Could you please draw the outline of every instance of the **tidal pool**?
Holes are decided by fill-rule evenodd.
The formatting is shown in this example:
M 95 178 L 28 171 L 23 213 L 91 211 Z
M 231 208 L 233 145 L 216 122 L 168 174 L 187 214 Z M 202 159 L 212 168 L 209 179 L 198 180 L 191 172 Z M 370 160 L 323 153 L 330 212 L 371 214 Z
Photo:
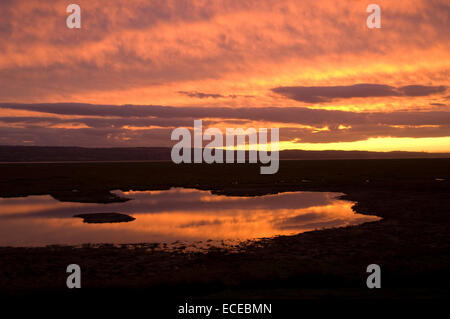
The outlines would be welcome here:
M 132 199 L 127 202 L 104 204 L 61 202 L 49 196 L 32 196 L 17 198 L 0 198 L 0 246 L 16 246 L 77 245 L 85 243 L 111 243 L 116 244 L 154 242 L 162 242 L 171 243 L 175 241 L 190 243 L 209 240 L 232 240 L 240 241 L 280 235 L 288 235 L 318 229 L 359 224 L 381 219 L 375 216 L 356 214 L 351 208 L 354 203 L 338 199 L 339 193 L 321 192 L 290 192 L 254 197 L 233 197 L 221 195 L 214 195 L 209 192 L 192 189 L 174 188 L 163 191 L 112 191 L 117 195 Z M 107 213 L 113 212 L 130 215 L 136 219 L 130 222 L 98 224 L 85 224 L 82 219 L 73 217 L 78 214 Z

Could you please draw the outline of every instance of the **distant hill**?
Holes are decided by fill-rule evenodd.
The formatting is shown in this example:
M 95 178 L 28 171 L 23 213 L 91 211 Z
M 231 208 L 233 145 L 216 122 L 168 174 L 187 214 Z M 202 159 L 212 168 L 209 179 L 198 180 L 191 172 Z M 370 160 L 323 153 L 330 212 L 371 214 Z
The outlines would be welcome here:
M 406 152 L 402 151 L 382 152 L 356 151 L 341 151 L 337 150 L 317 151 L 293 150 L 280 151 L 280 159 L 299 159 L 310 160 L 333 159 L 392 159 L 415 158 L 450 158 L 450 153 L 438 153 L 416 152 Z
M 0 162 L 48 162 L 71 161 L 170 161 L 171 148 L 159 147 L 125 148 L 94 148 L 72 147 L 50 147 L 28 146 L 0 146 Z M 280 151 L 280 159 L 320 160 L 333 159 L 382 159 L 405 158 L 450 158 L 450 153 L 401 152 L 378 152 L 356 151 L 316 151 L 294 150 Z
M 29 146 L 0 146 L 0 162 L 19 162 L 74 161 L 137 161 L 160 160 L 170 160 L 170 148 L 161 148 L 157 147 L 143 148 L 95 148 L 73 147 L 51 147 Z

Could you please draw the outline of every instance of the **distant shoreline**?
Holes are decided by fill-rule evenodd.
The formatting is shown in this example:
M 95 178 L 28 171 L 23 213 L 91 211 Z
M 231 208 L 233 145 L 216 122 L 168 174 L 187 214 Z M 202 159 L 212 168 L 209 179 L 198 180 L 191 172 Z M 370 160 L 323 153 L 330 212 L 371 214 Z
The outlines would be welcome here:
M 114 163 L 145 162 L 165 162 L 171 161 L 171 148 L 161 147 L 107 148 L 64 147 L 52 146 L 10 146 L 0 145 L 0 164 L 27 163 L 85 163 L 108 162 Z M 442 158 L 450 158 L 450 153 L 403 152 L 405 151 L 380 152 L 360 151 L 341 151 L 337 150 L 317 151 L 295 150 L 283 150 L 279 152 L 280 160 L 352 160 L 375 159 L 419 159 Z
M 16 161 L 6 162 L 0 161 L 0 165 L 23 164 L 74 164 L 105 163 L 167 163 L 172 161 L 168 160 L 106 160 L 98 160 L 86 161 L 80 160 L 68 161 L 63 160 L 59 161 L 24 161 L 20 162 Z M 353 160 L 357 161 L 362 160 L 412 160 L 419 159 L 417 160 L 428 159 L 450 159 L 450 155 L 449 157 L 439 157 L 435 158 L 431 157 L 419 157 L 403 158 L 399 157 L 393 158 L 345 158 L 329 159 L 325 158 L 321 159 L 279 159 L 282 161 L 344 161 Z M 188 165 L 203 165 L 206 163 L 189 163 Z

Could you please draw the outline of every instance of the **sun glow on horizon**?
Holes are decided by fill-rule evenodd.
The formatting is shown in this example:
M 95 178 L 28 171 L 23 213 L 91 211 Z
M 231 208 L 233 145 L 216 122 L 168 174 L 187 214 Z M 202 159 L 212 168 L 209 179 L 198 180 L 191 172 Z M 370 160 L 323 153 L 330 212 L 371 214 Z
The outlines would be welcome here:
M 401 151 L 420 152 L 443 153 L 450 153 L 450 137 L 410 138 L 379 137 L 377 138 L 370 138 L 366 140 L 350 142 L 328 143 L 320 143 L 280 142 L 280 150 L 306 150 L 319 151 L 332 150 L 355 151 L 371 151 L 380 152 Z

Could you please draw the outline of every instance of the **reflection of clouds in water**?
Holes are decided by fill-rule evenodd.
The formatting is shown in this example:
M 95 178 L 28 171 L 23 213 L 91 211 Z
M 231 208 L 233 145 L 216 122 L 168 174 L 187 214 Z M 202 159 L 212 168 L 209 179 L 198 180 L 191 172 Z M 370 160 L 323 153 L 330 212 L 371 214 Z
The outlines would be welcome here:
M 167 191 L 153 191 L 131 192 L 113 191 L 114 194 L 133 199 L 128 202 L 103 204 L 58 202 L 48 195 L 42 196 L 32 196 L 21 198 L 5 199 L 9 204 L 9 208 L 4 210 L 0 216 L 0 219 L 17 217 L 18 207 L 22 207 L 20 211 L 20 217 L 53 217 L 64 218 L 71 217 L 75 214 L 115 212 L 129 214 L 141 214 L 175 212 L 205 213 L 211 211 L 213 215 L 217 212 L 233 214 L 238 211 L 245 212 L 249 209 L 264 209 L 268 210 L 297 209 L 330 204 L 334 199 L 336 194 L 320 192 L 292 192 L 253 197 L 232 197 L 220 195 L 213 195 L 208 191 L 202 191 L 190 189 L 173 188 Z
M 63 212 L 66 207 L 72 209 L 78 206 L 82 207 L 85 204 L 77 203 L 69 203 L 59 202 L 49 195 L 42 195 L 40 196 L 29 196 L 25 197 L 5 198 L 0 198 L 0 207 L 2 208 L 0 212 L 0 218 L 7 216 L 5 215 L 12 216 L 19 214 L 22 216 L 32 213 L 37 214 L 44 212 L 50 212 L 52 211 Z
M 305 213 L 307 214 L 298 215 L 289 219 L 285 220 L 285 222 L 292 223 L 305 222 L 319 219 L 319 218 L 325 214 L 321 213 Z
M 335 201 L 333 205 L 329 205 L 321 207 L 312 207 L 306 210 L 301 210 L 299 214 L 293 214 L 293 216 L 285 218 L 279 218 L 274 221 L 274 226 L 281 230 L 296 230 L 301 229 L 306 231 L 320 228 L 339 227 L 358 224 L 370 221 L 373 221 L 379 219 L 373 216 L 357 214 L 353 212 L 351 208 L 354 203 L 343 201 Z
M 179 227 L 183 228 L 196 227 L 210 225 L 221 225 L 222 223 L 222 221 L 216 219 L 212 221 L 204 220 L 202 220 L 195 222 L 185 224 L 181 224 Z
M 102 242 L 119 243 L 175 241 L 176 240 L 192 241 L 211 239 L 237 239 L 242 240 L 280 235 L 288 235 L 317 228 L 342 226 L 360 223 L 377 219 L 377 217 L 359 215 L 350 210 L 353 203 L 336 199 L 337 193 L 315 192 L 292 192 L 254 197 L 229 197 L 221 195 L 212 195 L 209 191 L 175 188 L 170 190 L 160 191 L 127 192 L 113 191 L 118 195 L 131 198 L 129 202 L 106 204 L 76 203 L 59 202 L 48 196 L 32 196 L 24 198 L 15 198 L 1 199 L 2 209 L 0 213 L 0 230 L 2 234 L 0 245 L 29 245 L 98 243 Z M 71 216 L 83 213 L 100 213 L 109 212 L 125 213 L 137 218 L 133 223 L 88 225 Z
M 219 195 L 213 195 L 208 191 L 201 191 L 177 188 L 173 188 L 169 191 L 145 192 L 125 192 L 115 191 L 114 193 L 120 196 L 132 198 L 133 200 L 121 205 L 128 205 L 134 209 L 133 213 L 148 212 L 188 211 L 192 212 L 210 209 L 219 210 L 240 209 L 244 207 L 271 209 L 296 209 L 314 206 L 322 206 L 331 203 L 334 199 L 336 194 L 321 192 L 289 192 L 271 195 L 248 197 L 235 197 Z M 152 198 L 150 202 L 148 198 Z

